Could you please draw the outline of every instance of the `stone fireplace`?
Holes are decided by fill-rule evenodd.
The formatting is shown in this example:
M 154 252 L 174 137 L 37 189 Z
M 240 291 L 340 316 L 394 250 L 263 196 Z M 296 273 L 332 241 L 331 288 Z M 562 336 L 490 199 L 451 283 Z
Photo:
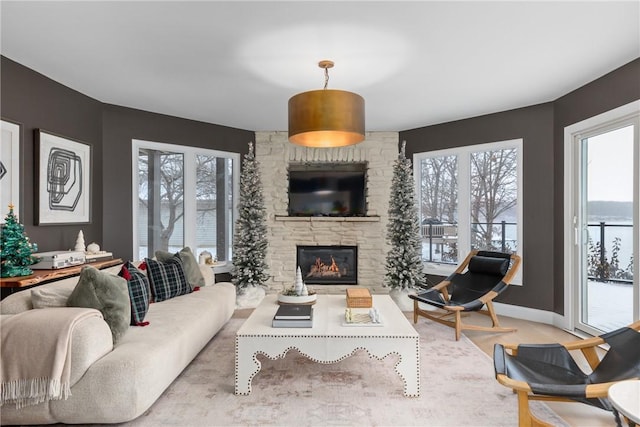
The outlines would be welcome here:
M 291 144 L 287 138 L 287 132 L 256 132 L 256 157 L 259 162 L 267 217 L 269 247 L 266 253 L 270 279 L 267 284 L 271 292 L 278 292 L 293 285 L 298 262 L 297 246 L 346 246 L 357 247 L 356 260 L 357 268 L 356 285 L 381 291 L 385 272 L 385 259 L 388 249 L 386 238 L 389 196 L 394 162 L 398 155 L 398 132 L 369 132 L 362 143 L 347 147 L 323 149 L 302 147 Z M 289 169 L 291 165 L 309 164 L 320 168 L 341 163 L 366 164 L 366 214 L 357 216 L 291 216 L 289 212 Z M 338 283 L 313 287 L 318 293 L 336 293 L 354 285 L 354 283 Z
M 357 263 L 358 257 L 357 246 L 339 246 L 335 245 L 325 246 L 304 246 L 298 245 L 296 252 L 296 264 L 300 267 L 303 279 L 306 284 L 316 285 L 331 284 L 357 284 Z

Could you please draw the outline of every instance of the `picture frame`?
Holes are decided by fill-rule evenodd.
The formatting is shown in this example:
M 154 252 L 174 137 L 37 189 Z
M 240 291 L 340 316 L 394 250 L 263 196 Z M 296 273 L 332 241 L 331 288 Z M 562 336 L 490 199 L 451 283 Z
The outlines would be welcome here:
M 36 194 L 37 206 L 36 225 L 85 224 L 91 223 L 91 182 L 92 160 L 92 145 L 57 135 L 41 129 L 36 129 L 36 170 L 38 175 L 36 179 Z
M 0 124 L 1 136 L 0 143 L 0 224 L 4 224 L 6 215 L 9 211 L 9 205 L 12 204 L 14 213 L 19 219 L 21 198 L 20 195 L 20 159 L 21 125 L 1 119 Z

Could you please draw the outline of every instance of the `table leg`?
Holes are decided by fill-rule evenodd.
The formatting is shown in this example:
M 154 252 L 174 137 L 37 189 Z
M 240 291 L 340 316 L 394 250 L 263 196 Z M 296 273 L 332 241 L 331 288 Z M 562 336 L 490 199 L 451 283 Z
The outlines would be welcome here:
M 249 395 L 251 392 L 251 382 L 253 378 L 261 369 L 261 364 L 255 357 L 255 352 L 250 349 L 248 343 L 240 337 L 236 337 L 235 350 L 235 395 Z
M 404 395 L 408 397 L 420 397 L 420 362 L 419 337 L 413 340 L 402 346 L 402 350 L 400 354 L 401 359 L 396 367 L 396 370 L 403 380 L 404 384 Z

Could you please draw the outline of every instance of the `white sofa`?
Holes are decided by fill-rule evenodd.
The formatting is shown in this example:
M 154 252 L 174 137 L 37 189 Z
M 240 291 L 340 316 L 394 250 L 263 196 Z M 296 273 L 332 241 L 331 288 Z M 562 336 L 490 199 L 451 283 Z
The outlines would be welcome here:
M 145 320 L 150 322 L 148 326 L 131 326 L 118 343 L 113 347 L 111 331 L 104 320 L 97 318 L 88 319 L 77 325 L 72 336 L 71 381 L 71 396 L 66 400 L 56 400 L 18 409 L 12 404 L 2 405 L 0 420 L 3 425 L 47 424 L 58 423 L 78 424 L 101 423 L 118 423 L 132 420 L 144 413 L 202 349 L 230 319 L 234 311 L 236 302 L 236 290 L 232 283 L 222 282 L 203 287 L 197 291 L 161 302 L 151 304 Z M 0 315 L 5 316 L 31 309 L 31 291 L 25 290 L 10 295 L 0 302 Z M 78 276 L 40 286 L 71 291 L 77 282 Z M 121 267 L 114 267 L 106 271 L 117 273 Z

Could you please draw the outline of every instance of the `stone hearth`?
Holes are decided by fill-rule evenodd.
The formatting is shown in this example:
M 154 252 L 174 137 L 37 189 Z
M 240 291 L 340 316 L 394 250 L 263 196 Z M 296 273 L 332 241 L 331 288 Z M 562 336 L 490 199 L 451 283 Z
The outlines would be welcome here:
M 296 249 L 297 245 L 316 246 L 357 246 L 358 250 L 358 285 L 367 287 L 378 292 L 387 290 L 382 288 L 385 271 L 385 259 L 388 248 L 385 240 L 388 214 L 387 213 L 394 161 L 398 154 L 398 132 L 368 132 L 365 141 L 354 146 L 340 148 L 318 149 L 296 146 L 288 142 L 287 132 L 256 132 L 256 156 L 260 164 L 267 216 L 269 247 L 267 253 L 270 279 L 267 284 L 272 292 L 278 292 L 294 283 L 296 267 Z M 298 163 L 305 162 L 316 164 L 343 162 L 366 162 L 368 166 L 367 173 L 367 214 L 363 217 L 288 217 L 288 166 L 290 162 Z M 318 293 L 337 293 L 352 285 L 324 285 L 313 287 Z

